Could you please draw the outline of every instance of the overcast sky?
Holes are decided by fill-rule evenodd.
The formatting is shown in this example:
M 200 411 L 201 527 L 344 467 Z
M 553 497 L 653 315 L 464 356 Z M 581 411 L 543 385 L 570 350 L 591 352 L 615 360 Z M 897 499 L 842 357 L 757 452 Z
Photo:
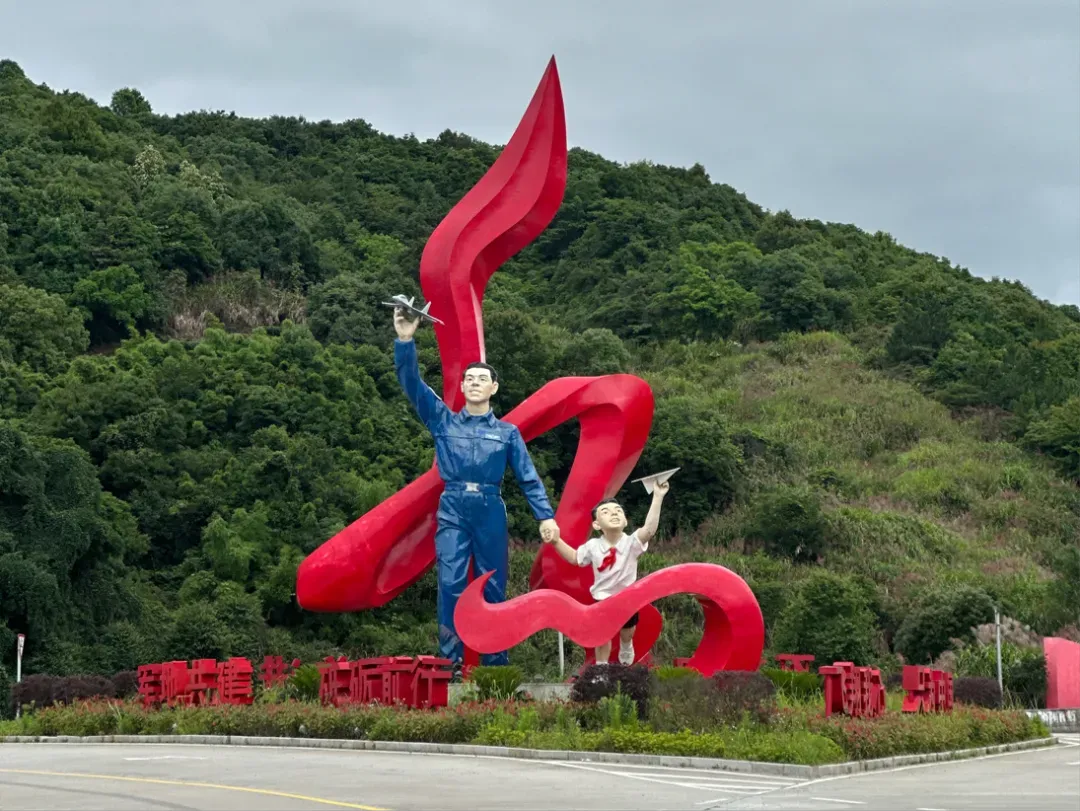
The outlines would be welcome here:
M 506 143 L 552 54 L 559 60 L 570 142 L 615 160 L 705 166 L 713 180 L 730 184 L 769 210 L 889 232 L 906 246 L 945 256 L 979 275 L 1021 280 L 1038 296 L 1060 303 L 1080 303 L 1080 1 L 1070 0 L 542 0 L 143 0 L 0 0 L 0 58 L 14 58 L 33 81 L 82 92 L 106 105 L 115 88 L 137 86 L 160 114 L 219 108 L 247 116 L 302 115 L 312 120 L 363 118 L 382 131 L 428 138 L 449 127 L 493 143 Z

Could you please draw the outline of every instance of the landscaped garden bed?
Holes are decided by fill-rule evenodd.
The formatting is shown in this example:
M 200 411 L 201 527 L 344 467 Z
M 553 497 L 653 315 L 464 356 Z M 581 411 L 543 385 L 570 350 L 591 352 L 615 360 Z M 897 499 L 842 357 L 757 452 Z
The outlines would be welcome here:
M 773 680 L 760 673 L 723 673 L 712 679 L 673 667 L 650 671 L 613 665 L 585 671 L 575 683 L 570 701 L 532 701 L 527 698 L 468 700 L 451 707 L 428 710 L 376 705 L 326 706 L 315 701 L 287 698 L 288 691 L 264 691 L 252 705 L 232 705 L 147 708 L 137 699 L 91 699 L 27 710 L 19 720 L 0 722 L 0 736 L 199 735 L 259 736 L 490 745 L 548 749 L 692 756 L 810 765 L 983 747 L 1046 737 L 1045 726 L 1020 711 L 994 710 L 959 703 L 949 713 L 900 713 L 898 693 L 887 696 L 888 711 L 879 718 L 824 717 L 822 700 L 810 678 Z

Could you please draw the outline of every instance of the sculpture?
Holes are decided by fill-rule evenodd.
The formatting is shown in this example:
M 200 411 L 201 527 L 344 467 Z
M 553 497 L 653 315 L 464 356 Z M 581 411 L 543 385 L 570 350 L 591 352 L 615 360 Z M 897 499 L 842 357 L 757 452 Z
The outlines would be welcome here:
M 461 410 L 464 394 L 460 386 L 468 363 L 486 360 L 481 304 L 487 282 L 500 265 L 536 238 L 555 216 L 565 192 L 567 164 L 566 132 L 559 78 L 553 57 L 515 133 L 490 169 L 437 226 L 424 250 L 420 267 L 421 291 L 442 323 L 433 323 L 443 369 L 443 401 L 451 411 Z M 501 419 L 517 428 L 526 442 L 575 417 L 581 427 L 579 444 L 555 518 L 563 538 L 574 548 L 587 539 L 593 506 L 616 493 L 633 470 L 646 442 L 653 416 L 653 395 L 646 382 L 632 375 L 618 374 L 599 377 L 569 377 L 549 382 Z M 303 609 L 326 612 L 366 610 L 386 604 L 419 578 L 435 561 L 436 512 L 444 485 L 435 467 L 325 542 L 302 562 L 297 575 L 297 599 Z M 627 606 L 637 604 L 612 626 L 609 640 L 636 609 L 641 618 L 635 637 L 635 660 L 645 660 L 660 631 L 661 618 L 649 601 L 685 590 L 706 594 L 706 635 L 695 657 L 702 667 L 757 666 L 761 650 L 756 638 L 761 614 L 745 582 L 723 568 L 691 563 L 653 574 L 600 605 L 590 607 L 591 570 L 570 565 L 545 544 L 532 565 L 530 597 L 549 602 L 552 588 L 575 607 L 558 622 L 568 636 L 589 648 L 604 642 L 591 631 L 586 645 L 565 624 L 574 611 L 596 611 L 606 629 Z M 475 598 L 492 576 L 489 572 L 465 590 Z M 738 591 L 742 603 L 726 601 L 723 589 Z M 749 621 L 746 632 L 732 630 L 733 622 Z M 720 653 L 701 654 L 716 642 L 721 644 Z M 745 653 L 733 654 L 731 645 L 748 647 Z M 485 654 L 506 650 L 485 645 Z M 459 601 L 454 617 L 466 616 Z M 470 640 L 454 620 L 467 647 Z M 510 614 L 519 601 L 510 601 Z

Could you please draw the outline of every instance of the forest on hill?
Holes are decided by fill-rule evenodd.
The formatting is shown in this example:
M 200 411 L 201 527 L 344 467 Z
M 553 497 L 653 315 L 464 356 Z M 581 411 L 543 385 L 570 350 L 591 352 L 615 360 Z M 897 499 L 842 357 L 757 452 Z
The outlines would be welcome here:
M 428 141 L 381 134 L 360 119 L 337 124 L 282 117 L 254 121 L 218 111 L 158 116 L 137 89 L 118 89 L 109 106 L 33 83 L 13 61 L 0 61 L 0 682 L 12 671 L 15 633 L 28 633 L 26 671 L 113 673 L 150 660 L 231 655 L 415 654 L 435 650 L 434 578 L 429 574 L 386 608 L 351 616 L 300 612 L 293 597 L 296 567 L 320 543 L 431 466 L 432 443 L 409 409 L 393 374 L 388 293 L 419 294 L 417 266 L 424 243 L 439 221 L 495 160 L 499 148 L 450 131 Z M 653 385 L 658 408 L 640 472 L 680 466 L 646 570 L 685 560 L 719 561 L 748 578 L 765 612 L 770 646 L 865 662 L 930 661 L 998 608 L 1040 634 L 1075 633 L 1080 597 L 1080 308 L 1041 302 L 1018 282 L 982 279 L 946 260 L 901 246 L 887 234 L 767 212 L 696 166 L 620 165 L 575 148 L 563 205 L 550 228 L 492 278 L 485 302 L 486 345 L 502 382 L 496 409 L 503 414 L 553 376 L 633 372 Z M 556 501 L 573 457 L 576 430 L 570 425 L 529 444 Z M 538 540 L 523 498 L 511 485 L 512 590 L 523 591 Z M 676 596 L 661 604 L 668 621 L 657 652 L 663 658 L 688 654 L 697 640 L 693 600 Z M 550 674 L 555 647 L 544 634 L 513 653 L 532 672 Z M 428 383 L 441 390 L 434 335 L 424 330 L 419 345 Z M 624 490 L 631 522 L 644 519 L 644 491 Z

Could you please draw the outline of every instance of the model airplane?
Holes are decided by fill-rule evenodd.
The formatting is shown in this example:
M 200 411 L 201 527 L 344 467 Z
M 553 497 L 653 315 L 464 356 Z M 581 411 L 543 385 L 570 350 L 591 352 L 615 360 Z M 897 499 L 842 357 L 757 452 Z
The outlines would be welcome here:
M 656 485 L 667 482 L 680 468 L 675 468 L 633 480 L 632 483 L 642 483 L 647 493 L 651 495 Z
M 408 313 L 421 319 L 426 319 L 435 323 L 442 324 L 445 323 L 434 316 L 430 315 L 429 310 L 431 303 L 429 302 L 421 309 L 414 305 L 415 297 L 407 297 L 402 294 L 393 296 L 393 301 L 385 301 L 381 303 L 384 305 L 405 310 Z

